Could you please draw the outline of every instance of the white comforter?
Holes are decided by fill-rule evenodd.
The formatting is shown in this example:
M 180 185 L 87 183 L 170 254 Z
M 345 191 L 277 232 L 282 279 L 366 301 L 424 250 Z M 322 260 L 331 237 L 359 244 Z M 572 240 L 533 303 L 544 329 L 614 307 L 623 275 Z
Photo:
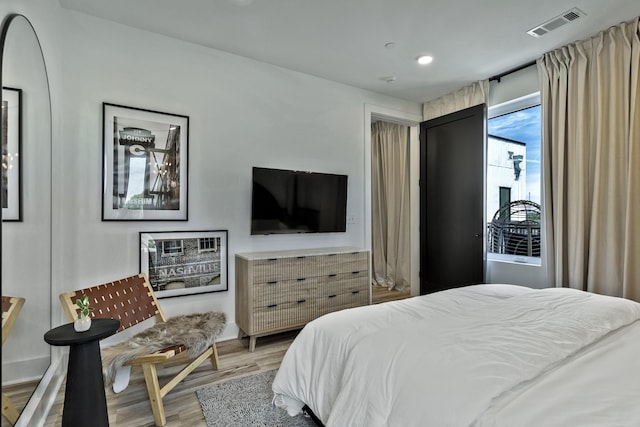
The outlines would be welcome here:
M 295 415 L 306 403 L 327 427 L 363 426 L 479 426 L 552 425 L 546 421 L 557 419 L 556 415 L 534 409 L 541 400 L 547 409 L 584 414 L 583 394 L 592 394 L 596 401 L 602 401 L 598 383 L 578 380 L 604 360 L 608 370 L 631 375 L 633 386 L 620 392 L 612 386 L 604 386 L 603 393 L 612 393 L 600 407 L 604 410 L 630 413 L 621 424 L 599 423 L 606 414 L 598 410 L 578 424 L 565 412 L 562 426 L 602 425 L 638 425 L 640 406 L 639 380 L 640 340 L 640 304 L 628 300 L 557 288 L 539 290 L 507 285 L 476 285 L 385 304 L 357 308 L 329 314 L 310 323 L 302 330 L 287 352 L 273 384 L 274 402 Z M 610 372 L 600 375 L 600 380 L 611 382 Z M 615 345 L 624 340 L 625 349 Z M 592 391 L 582 390 L 587 382 Z M 614 335 L 627 339 L 615 341 Z M 558 407 L 557 400 L 567 405 Z

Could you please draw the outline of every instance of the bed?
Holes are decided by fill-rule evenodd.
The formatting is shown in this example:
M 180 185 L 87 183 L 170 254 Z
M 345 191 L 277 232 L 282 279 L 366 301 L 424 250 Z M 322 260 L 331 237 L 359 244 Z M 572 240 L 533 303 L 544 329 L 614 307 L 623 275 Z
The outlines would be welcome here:
M 640 426 L 640 303 L 565 288 L 533 289 L 511 285 L 474 285 L 394 302 L 350 309 L 326 315 L 307 324 L 288 349 L 273 383 L 274 403 L 295 416 L 307 406 L 325 427 L 366 426 L 563 426 Z

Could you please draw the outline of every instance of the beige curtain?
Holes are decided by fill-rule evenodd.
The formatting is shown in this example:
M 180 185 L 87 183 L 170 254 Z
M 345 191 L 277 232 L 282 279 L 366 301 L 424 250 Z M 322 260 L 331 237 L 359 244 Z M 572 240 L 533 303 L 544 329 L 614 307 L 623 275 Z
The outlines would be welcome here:
M 639 19 L 605 30 L 594 37 L 547 53 L 537 61 L 541 81 L 543 120 L 544 202 L 548 268 L 551 284 L 640 300 L 640 32 Z
M 405 292 L 410 291 L 410 215 L 409 192 L 409 158 L 408 127 L 379 121 L 372 124 L 372 252 L 373 284 Z
M 482 80 L 474 83 L 470 85 L 436 99 L 423 104 L 423 120 L 428 120 L 483 103 L 487 103 L 489 91 L 489 80 Z

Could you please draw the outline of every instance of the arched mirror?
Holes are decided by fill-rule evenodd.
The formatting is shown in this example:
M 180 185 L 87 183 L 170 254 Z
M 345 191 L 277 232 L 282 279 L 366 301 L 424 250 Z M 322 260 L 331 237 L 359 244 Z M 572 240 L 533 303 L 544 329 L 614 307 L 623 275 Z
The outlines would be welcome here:
M 21 414 L 50 363 L 52 349 L 43 341 L 43 334 L 51 328 L 51 234 L 52 230 L 51 201 L 51 107 L 47 73 L 39 40 L 31 23 L 23 14 L 8 15 L 2 22 L 0 50 L 0 81 L 2 85 L 2 170 L 2 189 L 0 198 L 2 202 L 1 251 L 1 295 L 24 298 L 24 304 L 16 317 L 8 336 L 5 337 L 5 323 L 3 314 L 2 375 L 3 412 L 2 426 L 12 425 L 5 415 L 5 398 L 9 398 L 17 413 Z M 27 425 L 24 421 L 22 416 L 17 423 Z

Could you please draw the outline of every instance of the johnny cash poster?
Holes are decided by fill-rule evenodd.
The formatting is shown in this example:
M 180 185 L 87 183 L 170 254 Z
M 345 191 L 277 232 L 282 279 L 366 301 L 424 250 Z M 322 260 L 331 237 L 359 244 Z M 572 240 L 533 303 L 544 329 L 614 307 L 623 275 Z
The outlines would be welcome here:
M 187 220 L 187 177 L 188 117 L 103 103 L 104 126 L 103 205 L 103 220 Z

